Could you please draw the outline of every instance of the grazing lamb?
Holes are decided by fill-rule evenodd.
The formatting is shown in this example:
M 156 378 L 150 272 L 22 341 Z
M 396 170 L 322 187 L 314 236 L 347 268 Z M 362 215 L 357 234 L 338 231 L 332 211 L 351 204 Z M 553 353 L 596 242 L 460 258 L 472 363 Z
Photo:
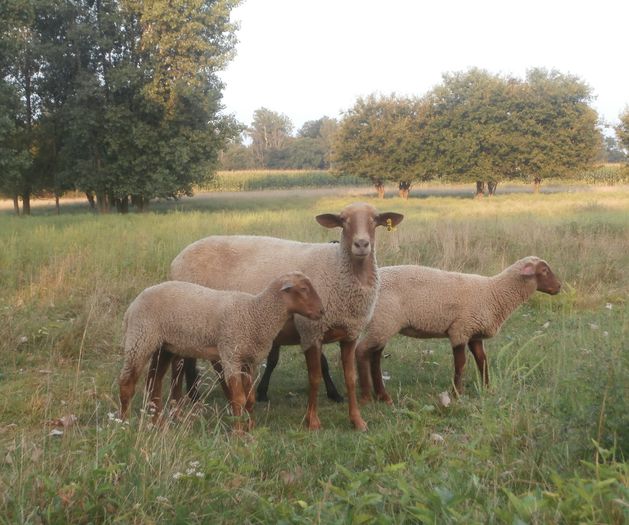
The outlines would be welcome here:
M 340 342 L 344 376 L 348 396 L 350 420 L 357 429 L 363 430 L 367 427 L 360 414 L 355 391 L 355 348 L 358 337 L 371 316 L 378 290 L 378 280 L 374 246 L 376 226 L 396 226 L 404 217 L 396 213 L 378 213 L 374 207 L 365 203 L 354 203 L 344 208 L 340 214 L 323 214 L 316 217 L 317 222 L 327 228 L 342 227 L 340 244 L 306 243 L 267 237 L 243 236 L 211 236 L 189 245 L 171 263 L 171 278 L 197 283 L 208 287 L 257 293 L 265 282 L 290 268 L 299 270 L 309 275 L 323 302 L 325 313 L 322 319 L 314 322 L 298 317 L 288 322 L 275 339 L 274 346 L 300 344 L 305 354 L 309 379 L 309 398 L 305 421 L 308 429 L 317 429 L 321 426 L 317 413 L 317 394 L 321 379 L 321 348 L 323 343 Z
M 255 368 L 267 355 L 274 339 L 289 318 L 298 313 L 312 320 L 321 319 L 323 308 L 320 298 L 307 277 L 300 272 L 291 272 L 274 279 L 257 295 L 241 292 L 214 290 L 189 282 L 168 281 L 146 289 L 131 303 L 124 316 L 124 363 L 120 377 L 121 416 L 126 417 L 139 375 L 151 356 L 164 348 L 169 356 L 175 355 L 220 361 L 228 388 L 229 398 L 234 416 L 241 415 L 243 407 L 251 414 L 255 400 L 252 379 Z M 159 367 L 149 378 L 150 398 L 159 413 L 161 406 L 161 382 L 169 364 L 169 359 L 162 359 Z
M 462 392 L 462 374 L 465 363 L 465 346 L 468 345 L 486 386 L 489 380 L 483 340 L 494 336 L 511 313 L 530 297 L 536 290 L 553 295 L 559 292 L 561 284 L 546 262 L 533 255 L 520 260 L 493 277 L 444 271 L 426 267 L 410 265 L 385 267 L 379 269 L 381 287 L 374 314 L 356 350 L 361 391 L 361 402 L 368 402 L 370 398 L 370 374 L 377 399 L 392 404 L 391 398 L 385 390 L 380 367 L 383 350 L 389 339 L 398 333 L 415 338 L 449 338 L 453 349 L 455 370 L 454 375 L 454 387 L 456 392 Z

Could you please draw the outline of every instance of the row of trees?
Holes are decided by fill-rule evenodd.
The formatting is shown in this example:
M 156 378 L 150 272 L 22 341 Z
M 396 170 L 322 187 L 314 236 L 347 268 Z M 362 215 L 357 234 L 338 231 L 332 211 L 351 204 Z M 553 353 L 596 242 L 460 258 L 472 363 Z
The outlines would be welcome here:
M 8 0 L 1 3 L 0 23 L 0 192 L 12 198 L 17 212 L 21 196 L 24 214 L 30 213 L 30 196 L 46 191 L 57 197 L 70 188 L 85 191 L 91 204 L 106 212 L 112 205 L 125 212 L 131 202 L 141 208 L 151 199 L 190 193 L 194 184 L 202 183 L 217 165 L 218 155 L 228 141 L 242 130 L 232 118 L 220 115 L 222 86 L 216 74 L 233 56 L 236 28 L 230 21 L 230 12 L 239 0 L 156 0 L 149 2 L 131 0 Z
M 590 105 L 592 96 L 589 88 L 576 77 L 539 69 L 529 71 L 524 80 L 492 74 L 476 69 L 465 72 L 445 75 L 442 83 L 421 98 L 371 96 L 360 100 L 343 116 L 334 145 L 333 160 L 336 171 L 370 178 L 382 196 L 386 180 L 398 183 L 401 195 L 406 197 L 413 182 L 435 178 L 457 182 L 477 182 L 477 192 L 483 192 L 486 182 L 491 194 L 501 180 L 530 179 L 538 184 L 545 178 L 567 176 L 591 165 L 600 154 L 603 144 L 596 111 Z

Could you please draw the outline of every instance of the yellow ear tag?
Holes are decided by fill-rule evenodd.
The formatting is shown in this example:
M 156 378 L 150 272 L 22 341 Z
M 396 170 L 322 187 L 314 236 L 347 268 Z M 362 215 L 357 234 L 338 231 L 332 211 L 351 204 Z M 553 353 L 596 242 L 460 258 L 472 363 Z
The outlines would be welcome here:
M 391 218 L 388 218 L 386 222 L 386 227 L 388 232 L 395 231 L 396 228 L 394 226 Z

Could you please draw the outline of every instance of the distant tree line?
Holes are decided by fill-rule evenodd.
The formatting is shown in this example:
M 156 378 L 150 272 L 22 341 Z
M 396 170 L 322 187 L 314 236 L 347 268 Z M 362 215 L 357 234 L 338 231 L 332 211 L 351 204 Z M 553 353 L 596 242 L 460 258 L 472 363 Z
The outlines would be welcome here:
M 610 160 L 605 155 L 611 151 L 620 159 L 625 156 L 622 148 L 627 149 L 628 116 L 624 115 L 622 124 L 617 131 L 620 144 L 609 136 L 604 143 L 596 112 L 590 105 L 592 97 L 590 88 L 576 77 L 542 69 L 533 69 L 522 79 L 493 75 L 477 68 L 464 72 L 444 75 L 442 82 L 423 97 L 373 96 L 359 99 L 341 121 L 334 145 L 332 158 L 334 170 L 369 178 L 382 196 L 385 182 L 397 182 L 401 196 L 407 197 L 412 184 L 417 181 L 436 179 L 452 182 L 476 182 L 478 195 L 487 189 L 492 195 L 500 181 L 531 180 L 538 186 L 543 179 L 569 176 L 592 165 L 597 160 Z
M 332 146 L 338 123 L 335 119 L 324 116 L 320 119 L 306 122 L 293 137 L 293 124 L 287 116 L 263 107 L 255 111 L 252 122 L 237 139 L 233 140 L 221 155 L 221 167 L 227 170 L 264 169 L 329 169 Z
M 58 197 L 68 189 L 84 191 L 92 206 L 106 212 L 113 206 L 123 213 L 132 204 L 142 209 L 152 197 L 175 197 L 191 192 L 193 185 L 204 182 L 218 163 L 218 154 L 241 129 L 232 118 L 220 115 L 222 86 L 216 74 L 232 57 L 235 44 L 235 28 L 228 16 L 239 0 L 156 0 L 148 2 L 128 0 L 5 0 L 0 8 L 0 193 L 12 199 L 17 213 L 21 197 L 24 214 L 29 214 L 31 196 L 46 193 Z

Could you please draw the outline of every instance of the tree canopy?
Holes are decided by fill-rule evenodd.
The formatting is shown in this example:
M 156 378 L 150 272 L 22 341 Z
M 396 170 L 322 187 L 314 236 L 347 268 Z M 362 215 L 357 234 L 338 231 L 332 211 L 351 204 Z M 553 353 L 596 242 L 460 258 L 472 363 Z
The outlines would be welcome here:
M 237 0 L 177 0 L 145 2 L 134 0 L 78 0 L 72 3 L 59 0 L 11 0 L 6 3 L 0 27 L 0 101 L 1 115 L 0 148 L 13 150 L 16 161 L 5 172 L 12 174 L 0 183 L 0 191 L 14 198 L 22 197 L 26 214 L 31 193 L 46 191 L 57 194 L 71 187 L 95 196 L 103 212 L 113 205 L 125 212 L 130 199 L 142 208 L 152 197 L 174 197 L 191 192 L 192 186 L 207 179 L 216 167 L 219 152 L 240 129 L 232 117 L 221 115 L 221 83 L 216 73 L 233 57 L 236 27 L 228 19 Z

